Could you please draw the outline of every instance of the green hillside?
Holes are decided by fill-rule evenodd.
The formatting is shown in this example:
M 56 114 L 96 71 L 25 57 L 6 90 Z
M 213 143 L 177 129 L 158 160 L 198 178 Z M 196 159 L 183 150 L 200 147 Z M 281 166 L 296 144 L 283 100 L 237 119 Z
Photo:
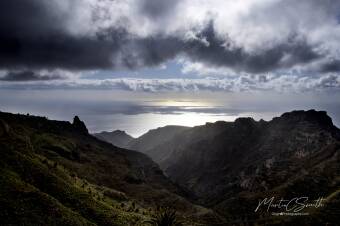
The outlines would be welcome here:
M 176 218 L 185 225 L 193 225 L 214 220 L 217 216 L 212 211 L 199 206 L 195 206 L 184 198 L 186 194 L 166 178 L 156 164 L 143 154 L 117 148 L 110 144 L 100 141 L 88 134 L 86 127 L 77 119 L 73 124 L 66 122 L 51 121 L 46 118 L 0 113 L 0 210 L 1 225 L 141 225 L 145 225 L 159 213 L 160 207 L 170 207 L 177 210 Z

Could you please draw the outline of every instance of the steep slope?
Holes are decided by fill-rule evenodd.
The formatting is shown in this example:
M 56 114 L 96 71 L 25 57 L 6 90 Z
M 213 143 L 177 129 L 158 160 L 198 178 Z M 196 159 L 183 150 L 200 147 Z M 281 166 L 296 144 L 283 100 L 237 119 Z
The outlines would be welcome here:
M 103 132 L 92 134 L 96 137 L 101 140 L 105 141 L 114 145 L 118 147 L 124 148 L 128 148 L 128 145 L 134 138 L 126 133 L 125 131 L 117 130 L 110 132 L 103 131 Z
M 164 144 L 173 139 L 176 135 L 180 134 L 184 131 L 188 130 L 191 127 L 177 126 L 164 126 L 166 127 L 162 127 L 155 129 L 151 130 L 139 137 L 131 141 L 128 145 L 128 149 L 133 150 L 137 150 L 150 156 L 154 161 L 159 162 L 164 158 L 164 156 L 169 154 L 168 150 L 158 148 L 156 147 L 160 146 L 164 147 L 165 145 Z
M 262 120 L 257 122 L 251 118 L 241 118 L 233 122 L 220 122 L 192 128 L 181 133 L 157 148 L 152 152 L 164 153 L 165 149 L 169 154 L 164 154 L 159 163 L 161 167 L 171 179 L 193 193 L 198 201 L 207 206 L 212 207 L 229 218 L 229 222 L 239 223 L 244 222 L 251 222 L 275 224 L 293 220 L 299 222 L 299 218 L 289 217 L 285 218 L 273 217 L 268 212 L 254 213 L 258 200 L 268 197 L 277 197 L 290 198 L 308 196 L 311 200 L 320 197 L 328 197 L 329 203 L 323 208 L 318 209 L 307 219 L 314 219 L 307 221 L 304 217 L 304 225 L 310 225 L 324 223 L 328 221 L 335 223 L 340 210 L 339 197 L 337 192 L 340 188 L 340 163 L 339 159 L 340 145 L 340 132 L 333 124 L 331 119 L 325 112 L 311 111 L 295 111 L 287 113 L 268 122 Z
M 211 221 L 217 217 L 212 211 L 192 204 L 182 197 L 185 194 L 166 178 L 156 164 L 143 154 L 137 152 L 121 149 L 99 140 L 88 134 L 86 127 L 77 117 L 73 123 L 47 120 L 46 118 L 0 113 L 0 209 L 1 225 L 136 225 L 146 221 L 154 214 L 159 206 L 171 206 L 177 210 L 180 218 L 186 225 L 191 225 L 197 222 Z

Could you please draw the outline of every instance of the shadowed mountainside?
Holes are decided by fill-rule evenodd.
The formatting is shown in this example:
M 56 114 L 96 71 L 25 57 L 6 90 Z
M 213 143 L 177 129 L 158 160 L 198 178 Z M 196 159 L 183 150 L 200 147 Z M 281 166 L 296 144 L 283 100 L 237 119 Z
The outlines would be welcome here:
M 122 148 L 128 148 L 129 145 L 128 145 L 134 138 L 126 133 L 125 131 L 117 130 L 110 132 L 103 131 L 103 132 L 92 134 L 99 139 L 115 145 L 116 146 Z
M 133 150 L 137 150 L 151 157 L 155 162 L 161 162 L 163 158 L 171 154 L 167 149 L 162 148 L 158 148 L 158 147 L 171 140 L 178 134 L 191 128 L 190 127 L 178 126 L 166 126 L 155 129 L 151 130 L 139 137 L 131 141 L 128 145 L 128 149 Z
M 217 222 L 221 219 L 210 210 L 193 204 L 183 197 L 185 193 L 165 177 L 157 165 L 148 157 L 141 153 L 118 148 L 89 135 L 85 125 L 77 116 L 73 123 L 48 120 L 46 118 L 5 113 L 0 113 L 0 205 L 1 209 L 0 213 L 1 225 L 141 225 L 155 214 L 160 206 L 170 206 L 176 209 L 180 220 L 186 225 L 195 225 L 195 222 Z
M 170 126 L 150 131 L 141 137 L 131 141 L 129 145 L 139 148 L 157 161 L 172 181 L 180 185 L 180 187 L 170 181 L 153 161 L 142 153 L 119 148 L 89 135 L 85 124 L 76 116 L 73 123 L 48 120 L 42 117 L 38 117 L 0 113 L 0 145 L 1 149 L 0 168 L 0 217 L 2 225 L 143 225 L 155 215 L 161 206 L 171 206 L 177 210 L 177 217 L 185 225 L 297 225 L 338 225 L 338 217 L 340 213 L 340 131 L 333 124 L 326 112 L 310 110 L 289 112 L 268 122 L 262 120 L 256 121 L 251 118 L 240 118 L 233 122 L 217 122 L 191 128 Z M 296 197 L 308 197 L 310 201 L 324 197 L 324 205 L 318 208 L 309 207 L 304 209 L 308 216 L 273 216 L 271 211 L 266 211 L 267 205 L 255 212 L 260 200 L 271 197 L 289 199 Z M 191 204 L 196 203 L 206 207 Z
M 216 122 L 180 131 L 170 139 L 164 142 L 153 145 L 149 142 L 144 146 L 153 147 L 146 152 L 156 161 L 170 178 L 195 196 L 197 201 L 203 205 L 210 207 L 227 217 L 228 221 L 236 224 L 243 222 L 265 224 L 279 224 L 293 220 L 303 225 L 318 225 L 328 222 L 336 225 L 339 214 L 340 168 L 339 154 L 340 148 L 340 131 L 333 124 L 331 119 L 326 112 L 311 110 L 309 111 L 295 111 L 287 113 L 268 122 L 262 120 L 256 121 L 251 118 L 240 118 L 233 122 Z M 323 208 L 318 209 L 307 219 L 303 217 L 274 217 L 265 211 L 258 213 L 253 213 L 260 199 L 272 196 L 289 198 L 308 196 L 311 200 L 322 196 L 328 200 L 328 204 Z M 143 148 L 143 143 L 138 144 Z

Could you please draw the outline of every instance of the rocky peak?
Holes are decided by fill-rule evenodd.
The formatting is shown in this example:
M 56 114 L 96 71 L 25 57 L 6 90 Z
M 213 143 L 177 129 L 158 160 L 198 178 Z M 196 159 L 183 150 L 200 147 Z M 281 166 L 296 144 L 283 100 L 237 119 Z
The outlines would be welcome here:
M 235 120 L 235 124 L 251 124 L 255 123 L 255 120 L 253 118 L 249 117 L 240 117 L 242 118 L 238 118 Z
M 135 139 L 124 131 L 120 130 L 114 130 L 116 131 L 108 132 L 104 131 L 99 133 L 94 134 L 95 138 L 96 136 L 97 138 L 110 143 L 118 147 L 125 148 L 127 148 L 129 143 L 133 140 Z
M 247 129 L 254 128 L 254 127 L 256 124 L 257 123 L 253 118 L 249 117 L 244 117 L 240 118 L 237 118 L 234 123 L 234 127 L 236 128 Z
M 72 124 L 75 129 L 80 132 L 86 134 L 88 134 L 88 130 L 84 122 L 80 120 L 78 116 L 75 116 L 73 120 L 73 123 Z
M 116 130 L 111 132 L 112 134 L 121 135 L 129 135 L 124 131 L 120 130 Z
M 313 109 L 312 110 L 304 111 L 303 110 L 295 111 L 290 112 L 282 114 L 280 118 L 274 118 L 273 121 L 278 121 L 278 120 L 287 122 L 288 123 L 304 123 L 306 122 L 319 125 L 325 127 L 332 127 L 334 126 L 332 120 L 328 115 L 326 111 L 317 111 Z

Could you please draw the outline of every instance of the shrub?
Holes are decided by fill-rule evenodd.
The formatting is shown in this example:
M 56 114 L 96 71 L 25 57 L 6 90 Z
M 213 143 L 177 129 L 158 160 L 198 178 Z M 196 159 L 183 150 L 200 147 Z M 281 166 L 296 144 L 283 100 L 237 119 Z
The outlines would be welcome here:
M 175 210 L 168 208 L 164 208 L 166 209 L 158 208 L 160 209 L 153 217 L 150 221 L 146 221 L 151 225 L 156 226 L 178 226 L 182 225 L 178 220 L 176 214 L 176 210 Z

